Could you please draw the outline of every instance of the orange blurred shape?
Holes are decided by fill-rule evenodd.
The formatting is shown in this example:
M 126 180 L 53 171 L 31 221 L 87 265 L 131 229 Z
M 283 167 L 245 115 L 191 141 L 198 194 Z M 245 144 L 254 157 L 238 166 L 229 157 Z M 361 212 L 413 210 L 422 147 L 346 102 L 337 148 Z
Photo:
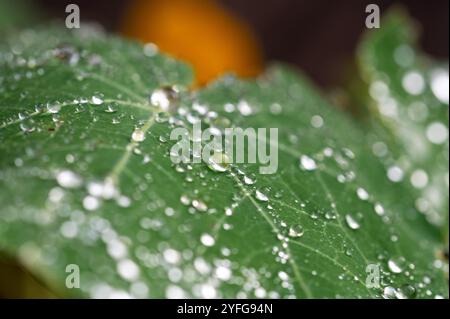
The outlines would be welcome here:
M 194 66 L 197 84 L 202 85 L 227 72 L 232 72 L 242 77 L 252 77 L 258 75 L 263 67 L 263 60 L 261 51 L 258 43 L 251 31 L 245 23 L 229 12 L 213 0 L 137 0 L 132 2 L 125 16 L 123 30 L 125 35 L 142 41 L 155 43 L 161 50 L 189 63 Z

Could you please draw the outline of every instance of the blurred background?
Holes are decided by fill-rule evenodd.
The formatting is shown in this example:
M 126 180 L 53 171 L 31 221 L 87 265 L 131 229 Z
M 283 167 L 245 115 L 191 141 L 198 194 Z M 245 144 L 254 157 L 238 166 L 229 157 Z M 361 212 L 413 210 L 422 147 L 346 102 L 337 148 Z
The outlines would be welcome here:
M 400 4 L 415 18 L 418 24 L 422 49 L 427 53 L 438 59 L 448 59 L 449 45 L 449 0 L 443 0 L 397 0 L 350 0 L 342 1 L 314 0 L 135 0 L 31 0 L 46 19 L 58 18 L 66 19 L 65 7 L 70 3 L 77 3 L 81 9 L 81 21 L 97 21 L 108 30 L 147 42 L 154 42 L 160 46 L 162 50 L 201 66 L 204 70 L 197 70 L 200 82 L 206 82 L 227 69 L 232 69 L 241 76 L 253 76 L 261 70 L 265 62 L 274 60 L 287 62 L 296 66 L 308 74 L 318 85 L 327 88 L 339 85 L 354 62 L 354 52 L 361 35 L 365 31 L 366 5 L 370 3 L 379 4 L 382 16 L 391 6 Z M 215 51 L 216 60 L 208 64 L 207 58 Z

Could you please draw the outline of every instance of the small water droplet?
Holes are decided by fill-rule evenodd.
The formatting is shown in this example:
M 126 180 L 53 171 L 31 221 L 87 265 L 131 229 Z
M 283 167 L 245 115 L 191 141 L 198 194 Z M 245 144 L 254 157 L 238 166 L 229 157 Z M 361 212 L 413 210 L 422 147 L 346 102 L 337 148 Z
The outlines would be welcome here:
M 396 289 L 394 287 L 388 286 L 384 288 L 383 293 L 383 298 L 386 299 L 396 299 Z
M 241 115 L 246 116 L 252 115 L 253 111 L 250 105 L 247 101 L 243 100 L 240 100 L 237 105 L 237 108 Z
M 218 172 L 224 172 L 228 169 L 229 165 L 229 160 L 228 156 L 224 153 L 220 152 L 213 152 L 215 153 L 211 156 L 210 156 L 207 162 L 208 167 L 212 170 Z
M 54 113 L 58 113 L 60 111 L 61 107 L 61 105 L 56 103 L 55 104 L 49 103 L 48 105 L 47 103 L 47 108 L 48 112 L 54 114 Z
M 290 237 L 302 237 L 304 233 L 304 230 L 302 226 L 300 225 L 294 225 L 289 228 L 289 233 L 288 233 Z
M 367 200 L 369 199 L 369 195 L 367 191 L 363 188 L 359 187 L 357 190 L 357 195 L 359 198 L 359 199 L 363 200 Z
M 204 233 L 203 235 L 202 233 L 200 240 L 202 244 L 208 247 L 210 247 L 214 245 L 215 243 L 215 239 L 210 235 L 206 233 Z
M 191 204 L 191 202 L 190 198 L 186 195 L 182 195 L 180 198 L 180 202 L 184 205 L 187 206 Z
M 82 178 L 77 174 L 69 170 L 62 170 L 57 173 L 56 178 L 57 181 L 59 185 L 65 188 L 77 188 L 81 186 L 82 184 Z
M 156 116 L 155 121 L 158 123 L 164 123 L 168 121 L 170 117 L 169 114 L 170 113 L 164 112 L 158 112 Z
M 260 201 L 265 202 L 267 202 L 269 199 L 266 195 L 258 190 L 256 190 L 255 193 L 256 198 Z
M 92 96 L 91 100 L 92 104 L 96 105 L 100 105 L 103 104 L 104 100 L 103 102 L 103 99 L 97 96 Z
M 351 229 L 356 230 L 360 228 L 360 224 L 358 223 L 354 217 L 348 214 L 344 216 L 347 224 Z
M 101 203 L 99 199 L 93 196 L 89 195 L 83 198 L 83 206 L 86 210 L 93 211 L 99 208 Z
M 416 294 L 416 290 L 415 287 L 409 284 L 406 284 L 399 288 L 396 292 L 396 297 L 399 299 L 411 299 L 415 298 Z
M 404 258 L 400 257 L 393 257 L 388 260 L 388 267 L 391 272 L 397 274 L 402 272 L 403 270 L 404 262 L 405 262 Z
M 150 103 L 155 106 L 160 108 L 163 112 L 173 111 L 174 103 L 175 101 L 178 97 L 178 90 L 174 87 L 169 87 L 164 87 L 157 89 L 153 91 L 150 97 Z
M 141 129 L 137 128 L 133 131 L 133 132 L 131 137 L 133 141 L 137 142 L 141 142 L 145 140 L 145 134 Z
M 138 266 L 130 259 L 123 259 L 118 262 L 117 267 L 117 271 L 122 278 L 129 281 L 134 281 L 138 277 L 140 272 Z
M 23 121 L 22 121 L 19 126 L 22 131 L 26 133 L 30 133 L 34 131 L 36 128 L 35 129 L 35 124 L 33 120 L 31 119 L 27 119 Z
M 306 155 L 302 155 L 300 159 L 300 164 L 303 169 L 308 171 L 312 171 L 316 169 L 317 168 L 317 164 L 316 163 L 313 159 Z
M 113 105 L 109 104 L 111 105 L 108 105 L 105 111 L 107 113 L 113 113 L 117 112 L 117 108 Z
M 243 180 L 246 185 L 253 185 L 255 182 L 255 180 L 247 176 L 245 176 L 244 175 Z
M 380 203 L 376 203 L 374 207 L 374 209 L 377 215 L 382 216 L 386 213 L 385 212 L 384 208 Z
M 192 206 L 199 211 L 204 212 L 206 212 L 208 209 L 207 205 L 203 201 L 196 199 L 192 201 Z

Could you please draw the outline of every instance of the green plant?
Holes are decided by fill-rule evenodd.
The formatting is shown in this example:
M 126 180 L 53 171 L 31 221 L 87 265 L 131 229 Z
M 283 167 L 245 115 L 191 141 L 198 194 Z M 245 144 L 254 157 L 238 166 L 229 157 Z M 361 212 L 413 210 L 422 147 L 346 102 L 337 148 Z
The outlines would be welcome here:
M 360 59 L 364 78 L 375 101 L 366 92 L 362 94 L 373 116 L 360 123 L 331 106 L 308 81 L 285 66 L 275 65 L 254 81 L 242 81 L 233 77 L 225 77 L 198 91 L 188 91 L 193 74 L 188 66 L 139 45 L 86 28 L 76 32 L 61 31 L 57 27 L 29 30 L 9 37 L 0 52 L 0 250 L 16 259 L 61 296 L 118 297 L 293 297 L 432 298 L 437 296 L 448 297 L 447 262 L 443 256 L 448 240 L 448 137 L 448 103 L 432 82 L 445 71 L 417 54 L 413 47 L 413 32 L 405 16 L 397 12 L 385 20 L 381 29 L 370 34 L 361 46 Z M 205 126 L 274 127 L 279 129 L 279 168 L 275 175 L 260 175 L 256 164 L 229 165 L 222 173 L 203 164 L 173 165 L 169 158 L 171 128 L 201 119 Z M 81 273 L 81 289 L 65 289 L 67 264 L 79 265 Z M 367 288 L 366 267 L 370 264 L 381 265 L 381 288 Z M 169 91 L 170 112 L 149 102 L 152 92 L 162 88 Z M 405 74 L 414 69 L 416 80 L 413 84 L 403 83 Z M 250 114 L 240 114 L 238 105 L 244 101 L 251 108 Z M 424 80 L 423 88 L 417 88 L 417 73 Z

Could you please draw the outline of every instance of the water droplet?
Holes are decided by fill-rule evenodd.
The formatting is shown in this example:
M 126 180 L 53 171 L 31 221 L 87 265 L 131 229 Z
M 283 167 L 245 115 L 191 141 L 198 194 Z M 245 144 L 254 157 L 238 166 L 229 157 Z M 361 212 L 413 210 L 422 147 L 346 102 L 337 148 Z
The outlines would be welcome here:
M 133 132 L 131 137 L 134 142 L 141 142 L 145 140 L 145 132 L 138 128 L 136 128 Z
M 403 178 L 404 174 L 402 169 L 400 167 L 396 166 L 391 166 L 390 168 L 389 166 L 387 173 L 388 179 L 392 181 L 393 182 L 400 182 Z
M 281 114 L 283 109 L 282 110 L 282 106 L 278 103 L 272 103 L 270 106 L 270 112 L 275 115 Z
M 105 111 L 107 113 L 113 113 L 117 112 L 117 108 L 113 105 L 108 105 Z
M 174 87 L 163 87 L 153 91 L 150 97 L 150 103 L 155 106 L 160 108 L 161 110 L 165 112 L 172 111 L 174 105 L 173 104 L 176 99 L 177 99 L 178 95 L 178 90 Z
M 82 184 L 82 178 L 77 174 L 69 170 L 62 170 L 57 173 L 56 178 L 57 181 L 59 185 L 65 188 L 77 188 L 81 186 Z
M 374 209 L 377 215 L 382 216 L 383 216 L 385 212 L 384 208 L 380 203 L 376 203 L 374 207 Z
M 310 121 L 312 127 L 317 128 L 321 128 L 323 126 L 324 122 L 322 117 L 318 115 L 313 115 Z
M 215 288 L 210 284 L 202 284 L 200 288 L 200 294 L 202 298 L 206 299 L 210 299 L 215 298 L 217 293 Z
M 392 273 L 396 273 L 397 274 L 402 272 L 403 271 L 403 267 L 405 262 L 404 258 L 400 257 L 393 257 L 388 260 L 388 267 Z
M 67 238 L 75 238 L 78 233 L 78 226 L 76 222 L 72 221 L 66 221 L 61 225 L 60 230 L 62 235 Z
M 232 216 L 233 214 L 233 212 L 231 208 L 227 207 L 225 210 L 225 215 L 228 216 Z
M 49 103 L 48 105 L 47 103 L 47 108 L 48 112 L 54 114 L 59 112 L 61 108 L 61 105 L 56 103 L 57 104 L 53 104 Z
M 118 205 L 125 208 L 130 206 L 131 204 L 131 199 L 128 197 L 124 195 L 120 195 L 116 200 Z
M 183 289 L 175 285 L 170 285 L 166 288 L 165 295 L 167 299 L 182 299 L 186 297 L 185 293 Z
M 169 114 L 170 113 L 164 112 L 158 112 L 156 116 L 155 121 L 158 123 L 164 123 L 168 121 L 170 117 Z
M 425 187 L 428 183 L 428 175 L 424 170 L 418 169 L 420 170 L 415 170 L 412 174 L 410 178 L 410 181 L 413 186 L 414 187 L 420 189 Z
M 191 204 L 191 202 L 190 198 L 186 195 L 182 195 L 180 198 L 180 202 L 184 205 L 187 206 Z
M 396 297 L 399 299 L 411 299 L 415 298 L 416 294 L 416 290 L 414 286 L 407 284 L 399 288 L 396 292 Z
M 348 214 L 344 216 L 347 224 L 351 229 L 356 230 L 360 228 L 360 224 L 350 215 Z
M 290 237 L 302 237 L 304 233 L 304 230 L 302 226 L 300 225 L 294 225 L 289 228 L 289 233 L 288 233 Z
M 251 178 L 247 176 L 245 176 L 244 175 L 243 180 L 246 185 L 253 185 L 255 182 L 256 181 Z
M 367 191 L 363 188 L 359 187 L 358 189 L 357 187 L 357 196 L 362 200 L 367 200 L 369 199 L 369 195 Z
M 100 105 L 103 104 L 103 99 L 97 96 L 92 96 L 91 100 L 92 104 L 96 105 Z
M 32 119 L 29 119 L 22 121 L 19 126 L 22 131 L 26 133 L 30 133 L 34 131 L 35 129 L 34 121 Z
M 266 195 L 258 190 L 256 190 L 255 193 L 256 199 L 258 199 L 258 200 L 263 202 L 267 202 L 269 199 Z
M 232 272 L 230 269 L 230 268 L 223 266 L 218 266 L 216 269 L 215 274 L 217 278 L 223 281 L 226 281 L 230 279 L 232 274 Z
M 419 72 L 415 71 L 411 71 L 407 73 L 403 76 L 402 82 L 403 88 L 409 93 L 413 95 L 418 95 L 422 93 L 425 87 L 425 82 L 423 77 Z
M 215 243 L 215 239 L 210 235 L 206 233 L 204 233 L 203 235 L 202 233 L 200 240 L 202 244 L 208 247 L 210 247 L 214 245 Z
M 386 299 L 396 299 L 396 289 L 394 287 L 388 286 L 384 288 L 383 293 L 383 298 Z
M 101 203 L 99 199 L 93 196 L 87 195 L 89 196 L 84 197 L 83 202 L 83 206 L 86 210 L 93 211 L 99 208 Z
M 312 171 L 316 169 L 317 167 L 316 163 L 313 159 L 308 156 L 304 155 L 302 155 L 300 159 L 300 164 L 303 169 L 308 171 Z
M 252 115 L 253 111 L 250 105 L 247 101 L 243 100 L 240 100 L 238 104 L 237 103 L 237 108 L 241 115 L 246 116 Z
M 132 281 L 136 280 L 139 275 L 139 269 L 137 265 L 130 259 L 123 259 L 118 262 L 117 266 L 117 270 L 120 276 L 126 280 L 131 281 Z
M 449 134 L 448 129 L 443 123 L 437 122 L 433 122 L 427 127 L 426 131 L 426 135 L 429 141 L 434 144 L 442 144 L 448 140 L 448 136 Z
M 431 77 L 431 87 L 434 94 L 439 100 L 443 103 L 449 104 L 449 74 L 448 70 L 442 69 L 437 69 L 432 72 Z
M 176 250 L 172 249 L 168 248 L 170 249 L 166 249 L 163 253 L 163 256 L 166 262 L 167 262 L 171 264 L 177 264 L 180 260 L 180 253 Z
M 208 167 L 212 170 L 218 172 L 224 172 L 228 169 L 229 165 L 229 160 L 228 156 L 224 153 L 220 152 L 213 152 L 215 153 L 211 156 L 210 156 L 207 162 Z
M 206 212 L 208 209 L 207 205 L 202 201 L 197 199 L 196 199 L 192 201 L 192 206 L 196 209 L 202 212 Z

